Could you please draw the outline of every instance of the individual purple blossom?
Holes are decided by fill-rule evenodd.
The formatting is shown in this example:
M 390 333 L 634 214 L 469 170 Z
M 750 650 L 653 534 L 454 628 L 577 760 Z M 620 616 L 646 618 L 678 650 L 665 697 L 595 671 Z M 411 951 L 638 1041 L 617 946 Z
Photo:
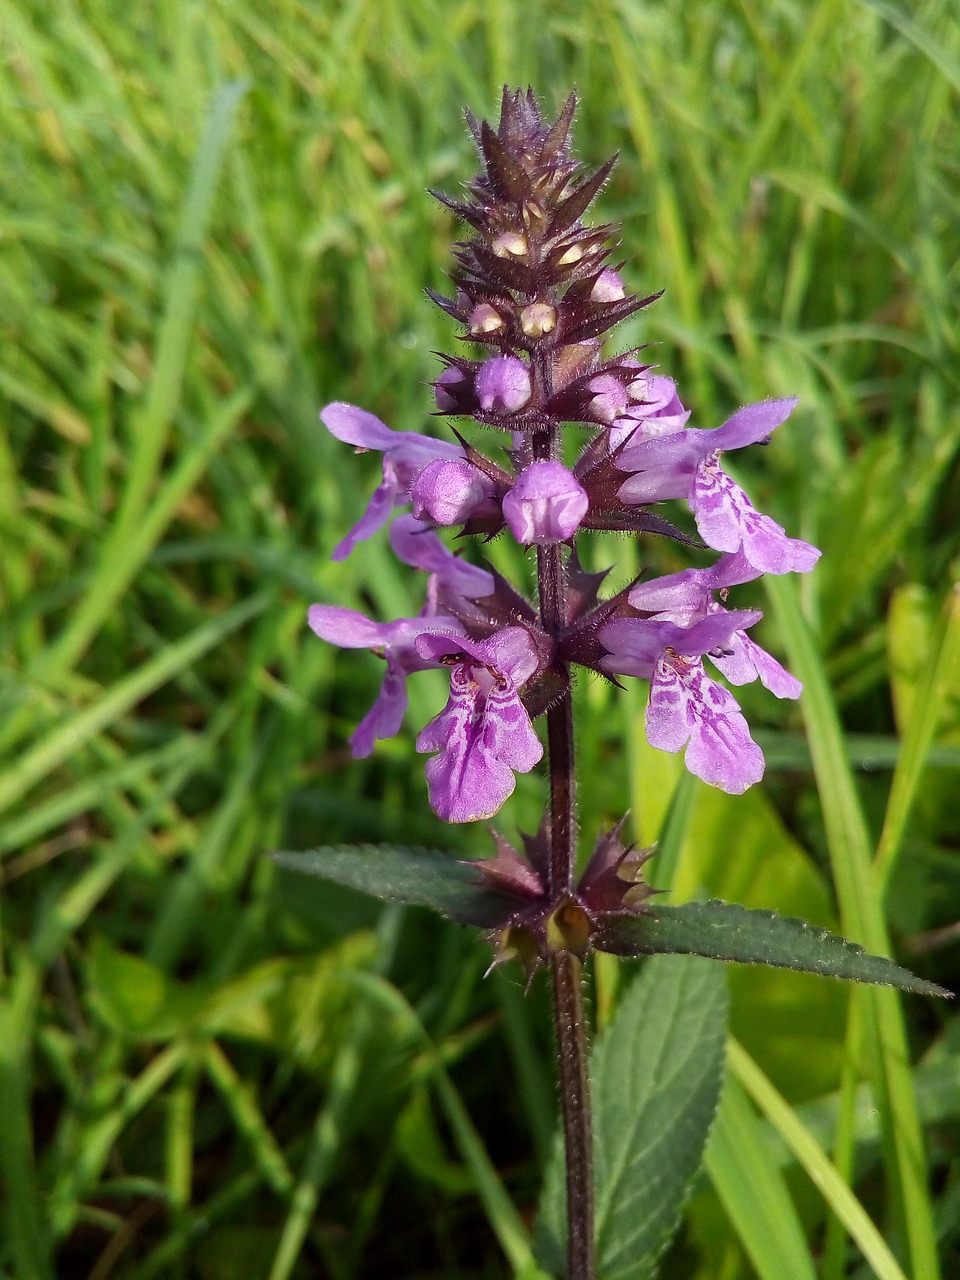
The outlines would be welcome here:
M 319 637 L 342 648 L 370 648 L 386 659 L 386 670 L 381 688 L 373 704 L 349 740 L 353 756 L 359 758 L 370 755 L 377 740 L 393 737 L 399 730 L 408 704 L 406 678 L 410 673 L 441 665 L 418 652 L 416 645 L 417 638 L 431 631 L 441 631 L 448 635 L 464 629 L 455 617 L 444 615 L 422 616 L 380 624 L 349 608 L 316 604 L 308 610 L 309 626 Z
M 542 757 L 543 750 L 520 696 L 520 690 L 536 669 L 539 657 L 527 629 L 515 625 L 479 641 L 453 635 L 423 634 L 416 641 L 418 655 L 431 662 L 443 661 L 451 666 L 451 687 L 447 707 L 421 731 L 416 743 L 418 752 L 439 752 L 425 764 L 431 808 L 444 821 L 462 823 L 493 817 L 515 788 L 514 772 L 529 772 Z
M 637 584 L 628 593 L 629 604 L 654 620 L 667 620 L 682 626 L 688 626 L 708 616 L 727 612 L 714 597 L 714 592 L 757 578 L 761 572 L 748 562 L 742 552 L 726 555 L 708 569 L 692 569 Z M 732 684 L 741 685 L 758 680 L 779 698 L 798 698 L 803 685 L 740 629 L 732 634 L 726 644 L 708 653 L 712 662 Z
M 689 770 L 704 781 L 737 795 L 762 777 L 764 763 L 762 753 L 750 737 L 748 726 L 733 696 L 706 676 L 701 658 L 729 648 L 735 637 L 761 618 L 759 611 L 728 611 L 721 608 L 685 625 L 666 618 L 619 618 L 600 628 L 599 639 L 608 652 L 600 666 L 610 674 L 632 675 L 651 679 L 645 726 L 648 740 L 652 746 L 674 753 L 690 742 L 684 761 Z
M 574 535 L 588 509 L 588 494 L 568 469 L 557 461 L 542 460 L 533 462 L 521 472 L 502 502 L 503 516 L 518 542 L 524 545 L 544 545 L 568 540 Z
M 440 526 L 449 526 L 465 522 L 491 500 L 496 487 L 477 466 L 461 458 L 443 458 L 429 463 L 417 476 L 411 489 L 412 514 L 418 519 L 427 519 Z
M 346 403 L 336 401 L 322 409 L 320 416 L 324 424 L 337 439 L 353 445 L 359 451 L 374 450 L 383 452 L 383 479 L 375 491 L 362 518 L 332 552 L 332 560 L 345 560 L 359 541 L 367 539 L 386 523 L 394 506 L 401 505 L 409 499 L 410 488 L 418 474 L 434 459 L 464 459 L 464 450 L 460 445 L 411 432 L 394 432 L 372 413 Z
M 451 553 L 434 533 L 408 514 L 395 520 L 390 530 L 390 541 L 395 554 L 403 562 L 429 574 L 426 603 L 418 616 L 380 624 L 349 608 L 314 604 L 307 615 L 310 627 L 319 637 L 342 648 L 369 648 L 387 660 L 385 676 L 378 697 L 349 740 L 354 757 L 370 756 L 378 739 L 391 738 L 398 732 L 408 704 L 405 679 L 411 674 L 440 664 L 419 654 L 414 644 L 420 635 L 435 632 L 458 634 L 465 630 L 462 618 L 479 613 L 474 602 L 491 594 L 495 585 L 493 575 Z
M 634 441 L 633 433 L 613 460 L 617 469 L 632 473 L 617 492 L 620 499 L 629 504 L 657 502 L 667 498 L 687 498 L 702 538 L 714 549 L 729 552 L 741 551 L 758 571 L 780 574 L 792 571 L 806 572 L 812 568 L 821 552 L 806 542 L 788 537 L 782 527 L 767 516 L 757 512 L 741 488 L 722 472 L 719 462 L 720 453 L 762 441 L 789 416 L 797 400 L 781 399 L 745 406 L 715 430 L 683 428 L 662 436 Z
M 523 361 L 513 356 L 497 356 L 483 363 L 476 374 L 475 389 L 481 409 L 487 413 L 515 413 L 526 405 L 532 394 L 530 371 Z

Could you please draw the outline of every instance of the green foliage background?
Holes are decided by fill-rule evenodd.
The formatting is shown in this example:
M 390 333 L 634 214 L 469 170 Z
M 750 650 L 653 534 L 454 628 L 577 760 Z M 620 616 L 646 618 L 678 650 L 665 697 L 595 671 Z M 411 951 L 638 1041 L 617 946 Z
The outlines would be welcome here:
M 555 1120 L 551 1052 L 542 988 L 524 1001 L 516 972 L 483 977 L 489 954 L 469 931 L 333 889 L 312 897 L 261 856 L 269 848 L 399 840 L 480 856 L 490 847 L 483 828 L 445 829 L 430 816 L 410 732 L 354 763 L 344 743 L 380 680 L 375 659 L 333 651 L 305 631 L 305 605 L 317 599 L 394 617 L 417 610 L 419 584 L 395 568 L 381 538 L 335 566 L 328 554 L 376 484 L 378 458 L 354 459 L 317 425 L 317 407 L 340 397 L 362 404 L 398 429 L 422 429 L 449 324 L 421 293 L 441 284 L 457 229 L 424 188 L 456 189 L 475 169 L 460 111 L 495 112 L 501 84 L 533 85 L 551 111 L 577 86 L 580 154 L 592 164 L 621 151 L 599 213 L 621 221 L 628 284 L 666 297 L 616 333 L 620 347 L 648 341 L 703 427 L 750 399 L 797 393 L 802 403 L 770 449 L 738 465 L 756 503 L 825 551 L 813 576 L 771 585 L 761 638 L 808 683 L 799 710 L 748 688 L 742 699 L 770 760 L 764 786 L 739 799 L 708 791 L 642 742 L 642 694 L 583 681 L 578 705 L 584 841 L 631 807 L 634 838 L 649 844 L 671 818 L 653 878 L 679 901 L 704 893 L 804 916 L 899 957 L 927 977 L 958 987 L 960 694 L 958 317 L 960 36 L 951 0 L 699 0 L 563 2 L 220 0 L 9 0 L 0 10 L 0 469 L 2 980 L 0 1022 L 0 1162 L 6 1199 L 2 1277 L 496 1277 L 529 1266 L 528 1227 Z M 960 1027 L 951 1009 L 783 972 L 732 971 L 732 1074 L 701 1182 L 663 1274 L 700 1280 L 877 1274 L 925 1280 L 960 1269 Z M 497 822 L 507 834 L 536 825 L 544 787 L 529 776 Z M 815 1187 L 798 1165 L 798 1120 L 841 1169 Z M 606 959 L 595 968 L 594 1009 L 601 1026 L 614 1006 L 623 971 Z M 640 563 L 629 541 L 598 541 L 593 556 L 624 582 Z M 442 705 L 442 681 L 427 672 L 413 684 L 410 726 Z M 850 1215 L 849 1184 L 879 1229 L 876 1242 Z M 674 549 L 643 549 L 654 569 L 681 567 Z M 497 543 L 501 566 L 527 571 Z

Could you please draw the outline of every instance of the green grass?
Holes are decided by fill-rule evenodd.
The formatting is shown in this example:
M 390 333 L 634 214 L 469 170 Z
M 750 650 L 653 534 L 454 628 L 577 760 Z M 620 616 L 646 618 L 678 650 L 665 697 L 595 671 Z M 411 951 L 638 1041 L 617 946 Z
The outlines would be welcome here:
M 261 855 L 270 848 L 394 838 L 480 855 L 490 842 L 484 829 L 445 828 L 430 816 L 412 731 L 355 763 L 344 745 L 379 679 L 373 659 L 333 651 L 305 631 L 305 606 L 320 599 L 395 617 L 419 607 L 414 577 L 395 570 L 382 539 L 335 566 L 328 555 L 376 483 L 377 459 L 355 459 L 317 425 L 317 407 L 334 398 L 359 402 L 398 428 L 420 430 L 450 326 L 421 291 L 441 285 L 456 227 L 424 189 L 455 190 L 474 170 L 461 110 L 495 111 L 500 84 L 533 85 L 551 110 L 577 85 L 580 154 L 592 163 L 621 152 L 599 213 L 620 221 L 630 286 L 666 297 L 617 332 L 620 347 L 648 341 L 704 427 L 754 397 L 800 395 L 792 422 L 738 472 L 759 505 L 825 551 L 814 575 L 771 584 L 763 637 L 808 684 L 799 710 L 747 688 L 742 699 L 772 762 L 762 789 L 737 800 L 679 780 L 678 760 L 648 750 L 638 724 L 644 697 L 584 680 L 577 691 L 585 837 L 631 808 L 635 837 L 650 843 L 668 820 L 657 872 L 678 900 L 705 891 L 829 924 L 958 989 L 960 612 L 952 585 L 960 576 L 960 152 L 960 38 L 950 0 L 718 0 L 568 4 L 419 0 L 397 3 L 9 0 L 0 10 L 0 424 L 0 925 L 0 1176 L 6 1195 L 0 1278 L 233 1278 L 532 1275 L 526 1232 L 555 1117 L 544 990 L 521 1000 L 517 973 L 483 980 L 489 952 L 471 933 L 337 891 L 312 904 Z M 796 1275 L 948 1277 L 960 1268 L 960 1024 L 951 1008 L 782 973 L 732 972 L 733 1076 L 703 1180 L 663 1273 L 672 1280 L 780 1280 L 784 1246 Z M 682 564 L 674 550 L 611 540 L 589 553 L 624 582 L 643 554 L 665 570 Z M 544 786 L 528 776 L 497 823 L 508 835 L 537 824 Z M 409 726 L 422 724 L 442 700 L 442 681 L 427 672 L 413 684 Z M 607 961 L 596 970 L 596 1009 L 608 1018 L 621 978 Z

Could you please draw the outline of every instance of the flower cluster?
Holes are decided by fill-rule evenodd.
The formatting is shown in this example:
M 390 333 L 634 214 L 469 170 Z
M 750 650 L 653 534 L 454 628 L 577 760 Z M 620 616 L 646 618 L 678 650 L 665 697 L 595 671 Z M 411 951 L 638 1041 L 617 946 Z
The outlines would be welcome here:
M 406 678 L 425 667 L 449 667 L 451 686 L 447 707 L 418 734 L 417 750 L 432 755 L 425 768 L 432 807 L 447 822 L 490 818 L 544 753 L 532 721 L 570 692 L 571 670 L 579 664 L 610 678 L 638 676 L 651 682 L 645 729 L 651 745 L 684 755 L 691 773 L 729 792 L 740 793 L 762 776 L 764 761 L 733 695 L 706 672 L 705 657 L 734 686 L 758 679 L 777 697 L 796 698 L 801 685 L 746 634 L 762 614 L 723 606 L 729 589 L 763 575 L 810 571 L 820 553 L 759 512 L 721 466 L 722 454 L 767 441 L 795 407 L 791 398 L 742 407 L 719 427 L 692 428 L 674 382 L 629 353 L 603 359 L 601 336 L 654 299 L 629 294 L 609 259 L 612 228 L 585 226 L 581 217 L 604 184 L 613 162 L 585 177 L 568 151 L 573 98 L 552 126 L 543 121 L 532 95 L 505 92 L 498 129 L 468 117 L 484 166 L 463 201 L 438 197 L 472 228 L 473 237 L 457 246 L 453 297 L 433 297 L 480 350 L 476 358 L 448 357 L 433 387 L 439 415 L 477 422 L 508 434 L 500 458 L 488 457 L 454 431 L 455 441 L 391 429 L 363 408 L 330 403 L 320 417 L 337 440 L 382 455 L 382 479 L 361 518 L 332 554 L 340 560 L 387 523 L 395 507 L 410 508 L 389 529 L 397 558 L 427 574 L 426 602 L 418 616 L 381 625 L 349 609 L 313 605 L 308 620 L 319 637 L 343 647 L 372 649 L 387 660 L 382 691 L 350 741 L 355 755 L 368 755 L 377 739 L 397 733 L 407 704 Z M 723 553 L 714 565 L 636 582 L 614 596 L 601 597 L 602 575 L 584 573 L 576 553 L 576 536 L 592 529 L 658 534 Z M 449 552 L 437 534 L 438 528 L 491 537 L 504 531 L 537 554 L 541 598 L 533 605 L 500 576 Z M 573 466 L 564 465 L 561 423 L 587 426 L 593 432 Z M 660 513 L 661 502 L 685 499 L 700 538 L 684 533 Z

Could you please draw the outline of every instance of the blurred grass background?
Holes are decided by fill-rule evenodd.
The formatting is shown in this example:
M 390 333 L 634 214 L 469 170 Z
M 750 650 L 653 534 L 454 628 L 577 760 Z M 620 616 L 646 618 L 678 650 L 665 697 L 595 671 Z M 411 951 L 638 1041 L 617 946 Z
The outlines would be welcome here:
M 960 273 L 960 32 L 951 0 L 872 0 L 452 1 L 8 0 L 0 11 L 0 596 L 0 854 L 0 1158 L 6 1213 L 0 1274 L 11 1279 L 499 1277 L 527 1267 L 526 1236 L 555 1116 L 551 1051 L 541 986 L 524 1002 L 518 972 L 482 977 L 490 953 L 473 935 L 426 917 L 280 879 L 263 851 L 349 841 L 422 842 L 479 857 L 490 847 L 483 828 L 445 829 L 430 816 L 411 732 L 355 763 L 344 744 L 380 680 L 375 659 L 333 651 L 305 631 L 305 606 L 322 599 L 392 618 L 418 609 L 421 584 L 394 566 L 381 537 L 338 566 L 327 557 L 377 481 L 378 458 L 355 459 L 317 425 L 320 404 L 349 398 L 401 429 L 421 430 L 449 325 L 421 291 L 441 287 L 457 229 L 424 188 L 455 190 L 476 168 L 460 112 L 496 113 L 501 84 L 533 85 L 550 111 L 579 89 L 578 152 L 592 164 L 621 152 L 599 214 L 620 221 L 629 286 L 666 297 L 616 333 L 620 348 L 647 341 L 703 427 L 750 399 L 796 393 L 802 403 L 768 451 L 736 463 L 757 504 L 825 551 L 813 576 L 771 585 L 763 638 L 808 684 L 800 710 L 747 688 L 742 699 L 770 760 L 764 786 L 739 799 L 708 791 L 642 742 L 642 696 L 583 681 L 578 709 L 584 841 L 631 806 L 635 838 L 650 843 L 670 817 L 654 880 L 681 898 L 704 892 L 804 916 L 895 954 L 929 978 L 960 987 L 960 604 L 958 600 Z M 680 1279 L 955 1275 L 960 1268 L 960 1024 L 950 1008 L 781 973 L 733 971 L 734 1071 L 703 1178 L 663 1274 Z M 834 1158 L 841 1174 L 818 1193 L 783 1140 L 798 1117 Z M 497 823 L 506 834 L 536 825 L 544 788 L 528 776 Z M 622 582 L 639 565 L 634 545 L 612 539 L 590 553 Z M 428 672 L 413 682 L 410 727 L 442 705 L 442 682 Z M 623 973 L 606 959 L 595 969 L 595 1014 L 608 1018 Z M 844 1214 L 845 1180 L 879 1229 L 880 1254 Z M 643 549 L 656 569 L 681 567 L 673 548 Z

